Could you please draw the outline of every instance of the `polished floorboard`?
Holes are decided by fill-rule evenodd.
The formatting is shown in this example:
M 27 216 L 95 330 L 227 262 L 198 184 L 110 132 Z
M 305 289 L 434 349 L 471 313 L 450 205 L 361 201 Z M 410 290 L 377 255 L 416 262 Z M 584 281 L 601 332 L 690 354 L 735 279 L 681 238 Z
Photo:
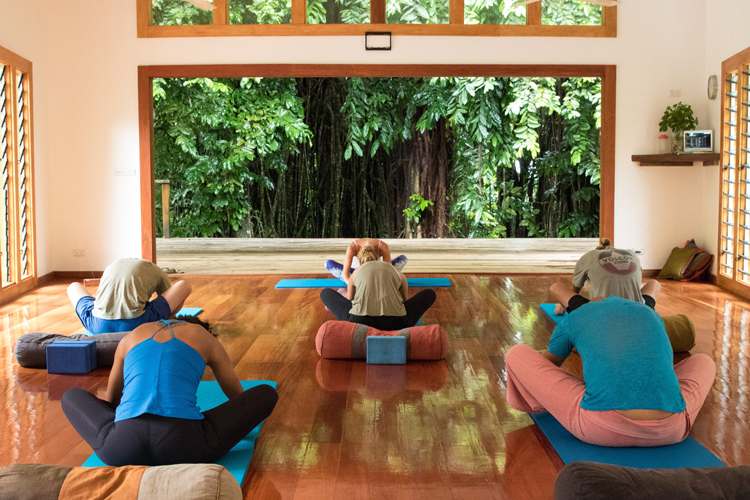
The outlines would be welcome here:
M 555 326 L 539 309 L 540 303 L 549 301 L 547 290 L 551 283 L 571 276 L 547 275 L 431 274 L 450 278 L 454 287 L 437 289 L 437 302 L 423 317 L 425 324 L 439 323 L 447 330 L 451 348 L 445 361 L 417 362 L 396 366 L 368 366 L 364 361 L 320 360 L 313 343 L 319 326 L 333 316 L 325 310 L 315 289 L 273 289 L 277 280 L 292 275 L 260 275 L 236 277 L 189 277 L 194 290 L 186 305 L 203 307 L 203 318 L 213 324 L 241 379 L 270 379 L 278 382 L 280 401 L 262 429 L 243 489 L 245 499 L 552 499 L 555 477 L 563 464 L 528 416 L 506 406 L 504 354 L 514 344 L 525 343 L 542 350 Z M 20 334 L 36 331 L 71 334 L 83 330 L 65 294 L 66 282 L 60 281 L 38 289 L 0 307 L 0 465 L 15 463 L 44 463 L 78 466 L 92 453 L 69 424 L 60 408 L 60 397 L 69 387 L 81 387 L 103 397 L 109 370 L 100 368 L 86 375 L 48 375 L 46 371 L 20 368 L 13 359 L 13 345 Z M 710 284 L 662 282 L 663 291 L 656 308 L 662 315 L 685 313 L 695 322 L 698 343 L 692 351 L 706 353 L 717 362 L 717 379 L 690 434 L 729 465 L 750 464 L 750 367 L 750 304 Z M 564 366 L 580 374 L 580 363 L 573 355 Z M 293 277 L 326 277 L 322 274 Z M 204 379 L 213 379 L 208 368 Z

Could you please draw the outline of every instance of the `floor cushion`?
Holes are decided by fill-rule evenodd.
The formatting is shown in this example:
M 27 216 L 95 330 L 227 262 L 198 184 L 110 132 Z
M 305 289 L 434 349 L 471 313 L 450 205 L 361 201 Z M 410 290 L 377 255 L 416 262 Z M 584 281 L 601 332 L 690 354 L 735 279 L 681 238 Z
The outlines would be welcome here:
M 750 466 L 673 469 L 639 469 L 588 462 L 571 462 L 564 467 L 559 474 L 555 483 L 554 500 L 660 500 L 669 499 L 692 500 L 744 499 L 750 498 Z
M 695 345 L 695 329 L 691 320 L 686 316 L 682 314 L 668 316 L 662 316 L 671 345 L 674 352 L 689 352 Z
M 345 359 L 359 359 L 366 358 L 366 337 L 371 336 L 402 336 L 407 338 L 407 360 L 436 360 L 445 358 L 448 350 L 448 344 L 447 335 L 444 329 L 438 325 L 417 326 L 396 331 L 383 331 L 364 325 L 343 321 L 331 321 L 326 322 L 319 328 L 316 338 L 316 349 L 322 358 Z
M 672 251 L 668 259 L 658 276 L 659 279 L 673 279 L 678 280 L 682 279 L 684 272 L 697 252 L 697 248 L 683 248 L 675 247 Z
M 124 500 L 165 500 L 178 498 L 182 500 L 243 500 L 240 486 L 228 470 L 218 464 L 183 464 L 155 467 L 130 466 L 88 468 L 33 464 L 16 464 L 0 468 L 0 498 L 12 498 L 16 500 L 71 500 L 84 498 L 91 500 L 119 499 Z

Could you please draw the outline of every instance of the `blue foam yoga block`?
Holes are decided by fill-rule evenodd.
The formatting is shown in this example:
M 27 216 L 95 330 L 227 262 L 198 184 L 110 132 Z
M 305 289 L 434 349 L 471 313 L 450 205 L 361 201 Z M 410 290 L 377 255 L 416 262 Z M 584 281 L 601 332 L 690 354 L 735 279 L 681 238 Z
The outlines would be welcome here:
M 367 364 L 406 364 L 406 338 L 401 336 L 369 336 L 367 339 Z
M 88 373 L 97 367 L 96 352 L 96 345 L 94 341 L 58 341 L 50 344 L 46 347 L 47 367 L 48 373 L 58 374 L 69 373 Z

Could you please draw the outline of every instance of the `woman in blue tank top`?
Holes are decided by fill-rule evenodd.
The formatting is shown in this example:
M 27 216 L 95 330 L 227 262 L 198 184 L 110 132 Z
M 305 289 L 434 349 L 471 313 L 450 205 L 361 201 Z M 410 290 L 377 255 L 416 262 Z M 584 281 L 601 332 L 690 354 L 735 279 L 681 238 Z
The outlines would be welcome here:
M 144 324 L 123 338 L 118 346 L 110 375 L 105 401 L 80 388 L 69 389 L 62 397 L 62 408 L 72 425 L 105 464 L 116 466 L 133 465 L 160 465 L 214 462 L 224 455 L 271 413 L 278 399 L 275 389 L 268 385 L 261 385 L 244 391 L 223 346 L 194 318 L 189 318 L 200 324 L 184 321 L 163 321 Z M 202 413 L 197 405 L 196 392 L 206 366 L 210 367 L 229 401 Z

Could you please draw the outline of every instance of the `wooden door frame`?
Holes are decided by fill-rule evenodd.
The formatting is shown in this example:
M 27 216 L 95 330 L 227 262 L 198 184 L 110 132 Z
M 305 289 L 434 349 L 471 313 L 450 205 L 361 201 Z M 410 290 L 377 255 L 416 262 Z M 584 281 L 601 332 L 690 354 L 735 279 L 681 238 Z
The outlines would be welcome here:
M 13 272 L 15 282 L 0 289 L 0 303 L 5 303 L 36 287 L 38 282 L 37 275 L 36 220 L 34 132 L 35 121 L 34 114 L 33 66 L 32 62 L 11 51 L 0 46 L 0 62 L 12 70 L 19 71 L 25 75 L 24 94 L 25 117 L 24 126 L 25 147 L 24 156 L 26 163 L 25 181 L 26 185 L 26 213 L 27 275 L 24 277 L 21 267 L 21 256 L 20 252 L 21 232 L 19 209 L 18 160 L 16 153 L 19 132 L 15 119 L 12 126 L 8 127 L 7 133 L 9 181 L 9 214 L 8 212 L 11 253 L 9 264 Z M 11 72 L 8 80 L 6 102 L 8 116 L 12 113 L 18 118 L 16 106 L 18 102 L 17 83 L 14 79 L 15 73 Z
M 742 70 L 744 65 L 750 63 L 750 46 L 722 62 L 722 67 L 719 104 L 721 108 L 720 115 L 721 130 L 719 134 L 721 149 L 721 160 L 719 172 L 720 179 L 719 188 L 718 227 L 719 231 L 717 245 L 716 268 L 716 281 L 717 285 L 750 300 L 750 286 L 737 280 L 737 260 L 734 261 L 731 276 L 722 275 L 722 204 L 724 182 L 723 177 L 723 167 L 729 163 L 728 159 L 727 146 L 728 140 L 724 131 L 725 125 L 728 119 L 726 115 L 728 105 L 727 98 L 727 73 L 738 70 L 738 88 L 742 89 Z M 735 182 L 736 188 L 735 195 L 739 195 L 741 169 L 741 165 L 739 153 L 742 146 L 740 140 L 743 125 L 741 115 L 742 104 L 741 95 L 737 95 L 737 141 L 735 145 L 737 153 L 735 161 L 736 175 Z M 732 243 L 734 247 L 733 259 L 738 250 L 739 196 L 735 197 L 737 203 L 734 207 L 736 216 Z
M 138 79 L 141 207 L 142 257 L 156 263 L 156 222 L 154 188 L 153 78 L 228 78 L 251 77 L 479 77 L 596 77 L 601 78 L 602 117 L 600 147 L 600 235 L 614 241 L 614 197 L 615 159 L 616 93 L 616 65 L 408 65 L 402 64 L 386 65 L 276 64 L 258 65 L 204 65 L 138 66 Z

